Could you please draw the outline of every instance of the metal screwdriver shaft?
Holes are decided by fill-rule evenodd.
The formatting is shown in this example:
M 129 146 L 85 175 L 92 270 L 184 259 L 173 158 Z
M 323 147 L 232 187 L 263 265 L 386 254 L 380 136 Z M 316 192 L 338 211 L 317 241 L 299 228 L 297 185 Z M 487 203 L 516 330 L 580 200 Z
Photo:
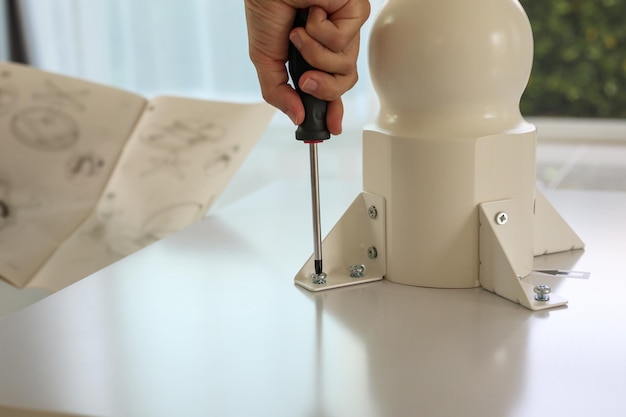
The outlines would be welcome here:
M 318 159 L 317 152 L 317 143 L 314 142 L 309 144 L 310 160 L 311 193 L 313 221 L 314 245 L 314 254 L 315 274 L 319 275 L 323 272 L 322 259 L 322 248 L 321 225 L 319 190 Z
M 305 113 L 304 121 L 297 129 L 295 134 L 296 139 L 309 144 L 312 205 L 314 241 L 314 255 L 315 273 L 313 277 L 314 283 L 322 284 L 326 281 L 322 263 L 322 246 L 320 212 L 318 161 L 317 144 L 331 137 L 327 128 L 326 119 L 327 102 L 316 98 L 302 91 L 299 87 L 300 78 L 306 71 L 315 70 L 302 56 L 295 46 L 290 42 L 288 56 L 288 68 L 295 88 L 303 102 Z M 308 9 L 300 9 L 296 14 L 293 27 L 305 27 L 308 16 Z

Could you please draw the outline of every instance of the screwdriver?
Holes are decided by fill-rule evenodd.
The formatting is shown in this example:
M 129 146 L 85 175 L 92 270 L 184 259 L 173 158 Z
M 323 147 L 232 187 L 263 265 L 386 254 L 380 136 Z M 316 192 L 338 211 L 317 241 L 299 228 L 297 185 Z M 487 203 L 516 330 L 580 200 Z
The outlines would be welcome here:
M 296 128 L 295 138 L 309 145 L 313 227 L 314 243 L 314 258 L 315 276 L 321 277 L 323 273 L 322 258 L 322 246 L 320 212 L 319 187 L 317 144 L 330 138 L 330 133 L 327 128 L 326 122 L 327 102 L 312 96 L 302 91 L 299 86 L 300 77 L 307 71 L 315 69 L 302 56 L 296 47 L 290 42 L 288 54 L 288 68 L 293 84 L 303 103 L 305 111 L 304 121 Z M 293 27 L 305 27 L 308 16 L 308 9 L 298 9 L 294 22 Z

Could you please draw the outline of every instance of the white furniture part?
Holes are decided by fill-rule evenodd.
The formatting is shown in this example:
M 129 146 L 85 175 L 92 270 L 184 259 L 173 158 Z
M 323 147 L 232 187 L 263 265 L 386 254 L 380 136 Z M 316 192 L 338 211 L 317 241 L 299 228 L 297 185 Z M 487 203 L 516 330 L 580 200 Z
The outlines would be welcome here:
M 533 310 L 566 304 L 566 299 L 552 295 L 533 276 L 533 256 L 583 248 L 583 243 L 535 187 L 536 128 L 520 115 L 519 101 L 529 79 L 533 55 L 532 30 L 526 14 L 517 0 L 480 0 L 469 2 L 453 0 L 389 0 L 376 19 L 370 41 L 370 68 L 380 103 L 378 119 L 363 131 L 363 168 L 364 194 L 356 199 L 379 197 L 382 216 L 377 222 L 382 229 L 366 243 L 358 230 L 369 229 L 372 222 L 362 210 L 350 209 L 324 242 L 324 253 L 343 254 L 327 259 L 327 283 L 312 284 L 310 259 L 295 278 L 296 283 L 316 291 L 385 278 L 397 283 L 436 288 L 468 288 L 480 286 Z M 351 277 L 354 264 L 366 267 L 363 276 Z M 377 249 L 375 269 L 370 268 L 372 247 Z

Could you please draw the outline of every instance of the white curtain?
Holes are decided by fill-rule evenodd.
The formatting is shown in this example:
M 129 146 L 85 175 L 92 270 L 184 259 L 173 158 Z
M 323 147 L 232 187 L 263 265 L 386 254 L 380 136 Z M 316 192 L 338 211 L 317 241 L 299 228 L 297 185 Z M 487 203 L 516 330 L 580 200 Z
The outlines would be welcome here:
M 4 0 L 0 1 L 0 60 L 8 60 L 9 58 L 8 28 L 8 23 L 6 9 L 6 4 Z
M 91 80 L 137 92 L 148 97 L 159 94 L 171 94 L 213 99 L 238 100 L 260 100 L 261 96 L 254 69 L 248 58 L 247 39 L 243 0 L 20 0 L 26 20 L 27 46 L 33 65 L 48 70 Z M 375 111 L 376 104 L 369 81 L 367 65 L 367 40 L 373 16 L 363 30 L 362 52 L 359 62 L 360 82 L 346 97 L 346 126 L 361 127 Z M 384 0 L 372 0 L 373 15 L 380 8 Z

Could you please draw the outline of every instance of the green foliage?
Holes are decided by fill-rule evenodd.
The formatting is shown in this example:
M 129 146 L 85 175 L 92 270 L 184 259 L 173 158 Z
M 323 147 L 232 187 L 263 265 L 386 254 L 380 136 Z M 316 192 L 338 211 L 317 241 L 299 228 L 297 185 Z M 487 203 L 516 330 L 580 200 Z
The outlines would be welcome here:
M 520 105 L 523 115 L 619 118 L 626 118 L 626 0 L 520 0 L 529 17 L 533 29 L 535 50 L 533 70 L 528 87 L 522 98 Z

